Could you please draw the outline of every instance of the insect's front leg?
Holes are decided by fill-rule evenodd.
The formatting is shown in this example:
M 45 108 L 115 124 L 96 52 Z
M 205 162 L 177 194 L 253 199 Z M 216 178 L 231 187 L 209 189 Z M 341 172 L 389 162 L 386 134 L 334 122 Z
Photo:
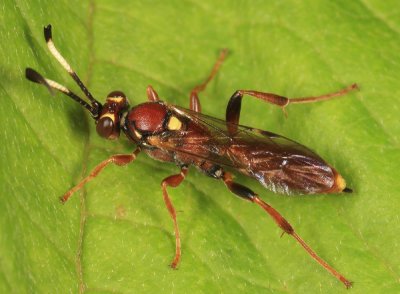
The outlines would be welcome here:
M 170 266 L 175 269 L 180 261 L 181 253 L 181 247 L 179 230 L 176 218 L 176 212 L 167 191 L 167 187 L 175 187 L 179 186 L 184 179 L 187 174 L 188 170 L 188 166 L 183 166 L 179 174 L 172 175 L 164 179 L 161 184 L 162 188 L 163 196 L 164 201 L 171 217 L 173 219 L 174 225 L 176 244 L 176 249 L 175 256 Z
M 73 193 L 74 193 L 80 189 L 89 181 L 96 177 L 105 167 L 111 163 L 121 166 L 125 165 L 135 160 L 138 154 L 141 150 L 139 147 L 131 154 L 120 154 L 114 155 L 107 159 L 102 162 L 95 167 L 88 176 L 84 178 L 81 182 L 64 194 L 60 199 L 61 202 L 64 203 L 71 197 Z
M 346 279 L 343 275 L 338 272 L 314 252 L 305 241 L 303 241 L 300 237 L 295 231 L 291 225 L 280 213 L 267 203 L 260 199 L 259 196 L 250 189 L 244 186 L 233 181 L 231 174 L 227 172 L 223 172 L 221 178 L 224 182 L 228 189 L 236 195 L 244 199 L 254 203 L 258 205 L 266 211 L 283 231 L 293 237 L 307 252 L 310 256 L 329 272 L 344 284 L 346 288 L 350 288 L 352 284 L 349 280 Z
M 286 115 L 285 107 L 291 104 L 311 103 L 314 102 L 332 99 L 332 98 L 344 95 L 353 90 L 358 88 L 357 84 L 353 84 L 349 86 L 336 92 L 314 97 L 290 98 L 270 93 L 259 92 L 252 90 L 237 90 L 231 97 L 228 103 L 226 111 L 226 120 L 228 129 L 230 133 L 236 132 L 239 122 L 241 107 L 242 99 L 244 95 L 248 95 L 272 104 L 281 107 L 285 114 Z
M 190 95 L 190 109 L 196 112 L 201 112 L 201 106 L 200 101 L 198 96 L 199 92 L 203 91 L 211 80 L 214 78 L 227 55 L 227 49 L 223 49 L 221 52 L 210 73 L 206 80 L 201 84 L 193 88 Z

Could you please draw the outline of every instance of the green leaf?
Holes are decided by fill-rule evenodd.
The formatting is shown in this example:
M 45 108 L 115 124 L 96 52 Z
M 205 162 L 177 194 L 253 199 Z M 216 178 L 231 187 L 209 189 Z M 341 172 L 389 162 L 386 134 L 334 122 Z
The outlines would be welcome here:
M 28 82 L 24 77 L 24 69 L 28 66 L 80 93 L 73 81 L 48 52 L 42 34 L 42 26 L 52 23 L 55 44 L 101 102 L 111 90 L 124 90 L 133 105 L 146 101 L 146 86 L 151 84 L 165 101 L 187 107 L 190 90 L 206 77 L 221 48 L 229 48 L 230 54 L 216 78 L 201 96 L 203 113 L 222 118 L 230 95 L 237 89 L 262 90 L 291 97 L 318 95 L 334 91 L 357 81 L 360 91 L 332 101 L 288 107 L 288 120 L 278 108 L 250 98 L 244 99 L 241 123 L 282 134 L 311 147 L 339 170 L 354 190 L 354 194 L 288 197 L 273 194 L 254 181 L 241 176 L 236 179 L 259 193 L 261 197 L 282 213 L 317 253 L 354 283 L 352 293 L 400 293 L 399 233 L 400 229 L 399 206 L 400 121 L 399 116 L 400 90 L 397 79 L 400 71 L 400 24 L 397 1 L 262 1 L 89 1 L 5 1 L 1 5 L 0 49 L 1 143 L 0 208 L 0 293 L 188 293 L 267 293 L 271 292 L 314 293 L 345 293 L 344 286 L 312 260 L 290 235 L 279 238 L 281 231 L 260 208 L 232 196 L 222 184 L 192 169 L 186 181 L 178 188 L 168 190 L 178 213 L 183 253 L 179 270 L 171 270 L 168 266 L 173 257 L 175 244 L 172 222 L 162 199 L 160 180 L 178 171 L 174 165 L 157 163 L 143 154 L 127 167 L 110 166 L 62 207 L 57 198 L 73 186 L 97 164 L 114 153 L 130 153 L 135 147 L 125 139 L 118 141 L 105 141 L 96 135 L 93 122 L 80 106 L 61 94 L 51 96 L 45 88 Z

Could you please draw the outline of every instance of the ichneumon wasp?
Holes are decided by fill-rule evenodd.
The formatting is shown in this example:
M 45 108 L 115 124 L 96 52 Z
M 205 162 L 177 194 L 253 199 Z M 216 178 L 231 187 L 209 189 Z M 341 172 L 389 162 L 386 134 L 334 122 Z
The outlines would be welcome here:
M 276 193 L 285 194 L 315 194 L 351 192 L 342 176 L 319 156 L 308 148 L 287 138 L 270 132 L 244 126 L 239 124 L 242 98 L 247 95 L 278 106 L 285 111 L 285 107 L 291 104 L 316 102 L 341 96 L 357 88 L 355 83 L 339 91 L 321 96 L 289 99 L 279 95 L 249 90 L 238 90 L 231 97 L 227 106 L 225 121 L 201 113 L 199 94 L 215 76 L 227 54 L 227 50 L 222 50 L 219 57 L 207 79 L 201 84 L 193 88 L 190 95 L 190 105 L 188 109 L 161 101 L 157 93 L 150 85 L 147 89 L 148 101 L 130 108 L 125 94 L 119 91 L 110 92 L 103 105 L 94 98 L 68 63 L 57 50 L 52 40 L 51 24 L 44 28 L 44 35 L 49 51 L 73 78 L 89 101 L 87 102 L 61 84 L 43 77 L 31 68 L 26 68 L 26 78 L 47 87 L 50 91 L 55 90 L 62 92 L 83 106 L 91 115 L 95 122 L 97 132 L 102 138 L 114 140 L 118 139 L 121 131 L 138 147 L 130 154 L 120 154 L 114 155 L 97 165 L 88 176 L 61 197 L 62 204 L 66 202 L 70 196 L 99 174 L 108 164 L 123 166 L 135 160 L 141 150 L 154 159 L 166 162 L 173 162 L 180 168 L 180 172 L 164 179 L 161 184 L 163 198 L 174 224 L 176 247 L 175 256 L 171 264 L 171 268 L 176 268 L 180 260 L 181 254 L 180 238 L 175 209 L 167 192 L 167 187 L 178 187 L 187 174 L 189 166 L 194 166 L 208 176 L 222 181 L 233 194 L 256 204 L 268 213 L 280 228 L 298 242 L 310 256 L 348 288 L 352 283 L 322 259 L 300 237 L 289 223 L 281 214 L 248 188 L 234 181 L 231 173 L 224 169 L 228 167 L 257 180 L 266 188 Z

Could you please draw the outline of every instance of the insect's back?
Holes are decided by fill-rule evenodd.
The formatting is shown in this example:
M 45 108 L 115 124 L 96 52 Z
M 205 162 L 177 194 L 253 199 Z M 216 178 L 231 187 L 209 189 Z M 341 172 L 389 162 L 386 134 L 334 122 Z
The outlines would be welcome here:
M 309 194 L 342 192 L 346 185 L 344 180 L 335 169 L 328 164 L 318 155 L 306 147 L 294 141 L 272 133 L 239 125 L 233 134 L 228 131 L 227 122 L 206 115 L 181 108 L 175 108 L 179 114 L 191 118 L 184 134 L 177 135 L 180 144 L 175 144 L 175 151 L 189 154 L 194 158 L 201 158 L 220 165 L 232 167 L 244 174 L 256 179 L 268 189 L 280 194 Z

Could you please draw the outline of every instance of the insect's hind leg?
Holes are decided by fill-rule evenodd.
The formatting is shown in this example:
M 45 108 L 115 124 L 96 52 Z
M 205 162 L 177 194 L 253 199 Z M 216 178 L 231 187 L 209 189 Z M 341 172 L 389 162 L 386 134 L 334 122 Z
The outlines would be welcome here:
M 305 249 L 307 253 L 323 267 L 334 276 L 344 284 L 346 288 L 350 288 L 352 284 L 349 280 L 346 279 L 343 275 L 338 272 L 314 252 L 305 241 L 303 241 L 290 224 L 280 213 L 267 203 L 260 199 L 258 195 L 248 188 L 244 186 L 233 181 L 231 174 L 227 172 L 223 172 L 221 178 L 224 182 L 228 189 L 233 193 L 241 198 L 254 203 L 258 205 L 267 212 L 281 229 L 286 233 L 290 235 Z
M 200 101 L 198 96 L 199 92 L 203 91 L 206 87 L 209 82 L 214 78 L 227 55 L 228 51 L 227 49 L 222 49 L 224 50 L 221 50 L 220 54 L 211 71 L 209 75 L 205 81 L 202 84 L 198 85 L 192 89 L 190 96 L 190 109 L 196 112 L 201 112 L 201 106 Z
M 252 90 L 239 90 L 234 93 L 231 97 L 228 103 L 226 111 L 226 117 L 227 125 L 229 132 L 233 133 L 237 130 L 237 126 L 239 122 L 241 107 L 241 102 L 244 95 L 248 95 L 272 104 L 281 107 L 285 114 L 286 115 L 285 107 L 291 104 L 296 104 L 309 103 L 332 99 L 332 98 L 344 95 L 353 90 L 358 88 L 358 84 L 353 84 L 349 86 L 336 92 L 331 93 L 319 96 L 312 97 L 290 98 L 270 93 L 266 93 Z
M 174 223 L 175 236 L 176 244 L 176 249 L 175 256 L 170 266 L 175 269 L 180 261 L 181 253 L 181 247 L 179 230 L 176 218 L 176 212 L 174 207 L 171 201 L 167 191 L 167 187 L 175 187 L 179 186 L 184 179 L 187 174 L 188 170 L 187 166 L 183 166 L 179 174 L 172 175 L 164 179 L 161 184 L 162 188 L 163 196 L 164 201 L 171 217 Z

